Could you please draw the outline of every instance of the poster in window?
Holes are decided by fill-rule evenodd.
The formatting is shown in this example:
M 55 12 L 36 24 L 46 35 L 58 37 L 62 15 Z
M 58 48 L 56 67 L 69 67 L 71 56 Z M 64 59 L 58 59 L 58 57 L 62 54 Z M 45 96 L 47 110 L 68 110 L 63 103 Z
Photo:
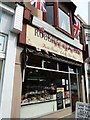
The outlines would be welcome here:
M 65 100 L 65 104 L 70 104 L 70 98 L 68 98 Z
M 70 92 L 68 91 L 65 92 L 65 96 L 66 100 L 65 98 L 65 104 L 70 104 Z
M 62 79 L 62 85 L 65 85 L 65 79 Z
M 66 80 L 66 85 L 68 85 L 68 80 Z
M 67 90 L 69 90 L 69 86 L 67 84 L 66 89 Z
M 66 97 L 64 98 L 69 98 L 70 96 L 70 92 L 68 91 L 66 91 L 64 95 Z

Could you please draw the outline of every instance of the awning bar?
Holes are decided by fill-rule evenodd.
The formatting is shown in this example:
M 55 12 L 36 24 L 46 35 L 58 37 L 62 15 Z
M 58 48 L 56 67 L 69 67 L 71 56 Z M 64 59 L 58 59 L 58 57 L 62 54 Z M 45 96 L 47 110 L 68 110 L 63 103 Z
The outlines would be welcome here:
M 26 68 L 30 68 L 35 69 L 48 71 L 61 73 L 68 73 L 73 74 L 77 74 L 79 73 L 67 72 L 63 71 L 55 70 L 44 68 L 37 67 L 26 65 Z

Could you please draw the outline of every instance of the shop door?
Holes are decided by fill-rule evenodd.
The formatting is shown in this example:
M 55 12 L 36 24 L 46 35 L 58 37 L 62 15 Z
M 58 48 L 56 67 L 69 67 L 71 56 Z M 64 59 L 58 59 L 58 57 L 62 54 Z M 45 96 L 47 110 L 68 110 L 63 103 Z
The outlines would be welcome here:
M 72 106 L 72 112 L 75 111 L 76 103 L 78 100 L 78 89 L 77 76 L 76 74 L 70 74 L 71 88 L 71 98 L 72 104 L 71 102 Z

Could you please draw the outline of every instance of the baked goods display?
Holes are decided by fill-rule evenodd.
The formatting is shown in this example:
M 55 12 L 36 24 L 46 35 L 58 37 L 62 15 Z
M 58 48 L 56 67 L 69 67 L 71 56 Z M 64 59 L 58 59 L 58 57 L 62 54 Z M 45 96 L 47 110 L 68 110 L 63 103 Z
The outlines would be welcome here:
M 37 85 L 37 87 L 34 83 L 32 86 L 26 87 L 25 91 L 24 92 L 23 91 L 24 95 L 22 95 L 21 99 L 21 103 L 34 103 L 48 101 L 54 98 L 52 96 L 56 94 L 56 88 L 52 82 L 50 85 L 51 86 L 44 86 L 44 84 L 42 85 Z
M 44 91 L 34 91 L 36 92 L 31 91 L 27 93 L 24 95 L 22 95 L 21 99 L 21 103 L 32 103 L 41 102 L 52 99 L 50 97 L 50 96 L 49 92 L 45 90 L 46 91 L 42 90 Z

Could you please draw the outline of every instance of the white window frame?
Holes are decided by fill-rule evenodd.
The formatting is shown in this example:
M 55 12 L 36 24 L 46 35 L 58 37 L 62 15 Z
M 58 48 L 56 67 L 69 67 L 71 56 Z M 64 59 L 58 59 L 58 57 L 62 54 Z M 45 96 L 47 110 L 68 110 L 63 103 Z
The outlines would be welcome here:
M 0 37 L 1 36 L 5 38 L 4 41 L 3 45 L 4 44 L 3 46 L 3 50 L 1 51 L 0 52 L 0 58 L 3 57 L 1 58 L 6 57 L 2 54 L 5 54 L 6 48 L 7 39 L 7 35 L 0 33 Z
M 6 47 L 7 41 L 7 35 L 0 33 L 0 36 L 3 36 L 5 38 L 4 41 L 3 51 L 0 51 L 0 60 L 2 60 L 2 67 L 0 79 L 0 107 L 1 105 L 1 98 L 2 94 L 3 82 L 3 76 L 4 72 L 5 60 Z
M 71 29 L 70 16 L 66 13 L 60 8 L 58 8 L 58 24 L 61 29 L 70 34 L 71 34 Z M 69 26 L 68 30 L 63 26 L 62 28 L 61 23 L 60 16 L 61 18 L 61 12 L 65 15 L 63 16 L 67 16 L 69 19 L 68 18 Z M 64 18 L 63 17 L 63 19 L 64 19 Z

